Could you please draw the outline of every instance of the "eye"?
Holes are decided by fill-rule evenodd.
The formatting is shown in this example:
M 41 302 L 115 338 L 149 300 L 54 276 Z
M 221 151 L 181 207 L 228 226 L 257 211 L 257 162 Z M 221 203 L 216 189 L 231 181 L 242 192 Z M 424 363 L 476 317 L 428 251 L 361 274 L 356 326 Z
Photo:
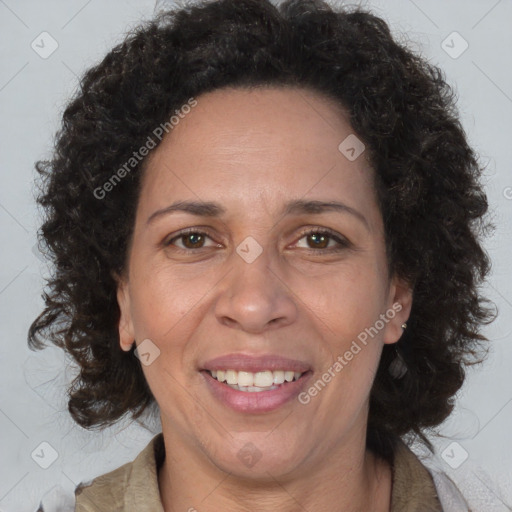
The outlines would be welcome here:
M 322 252 L 326 253 L 340 251 L 351 246 L 350 242 L 342 236 L 335 232 L 327 228 L 321 228 L 317 227 L 302 232 L 299 240 L 306 238 L 308 246 L 306 250 L 317 253 Z M 196 228 L 190 228 L 180 232 L 164 242 L 164 247 L 174 246 L 176 250 L 184 252 L 196 251 L 210 247 L 221 247 L 221 244 L 214 244 L 209 246 L 205 246 L 206 240 L 209 239 L 213 241 L 211 236 L 206 231 L 202 231 Z M 297 241 L 296 246 L 299 246 Z
M 195 228 L 190 228 L 179 233 L 172 238 L 165 241 L 164 244 L 166 247 L 172 245 L 176 245 L 177 249 L 182 251 L 186 251 L 202 249 L 206 248 L 204 244 L 207 238 L 211 240 L 211 238 L 208 233 L 199 230 Z M 173 242 L 180 241 L 182 244 L 182 246 L 177 245 Z M 220 243 L 213 246 L 220 246 Z
M 325 228 L 313 228 L 302 233 L 300 240 L 306 238 L 308 246 L 306 249 L 315 252 L 328 252 L 339 251 L 351 246 L 350 242 L 346 239 L 332 230 Z M 332 242 L 331 247 L 328 245 Z

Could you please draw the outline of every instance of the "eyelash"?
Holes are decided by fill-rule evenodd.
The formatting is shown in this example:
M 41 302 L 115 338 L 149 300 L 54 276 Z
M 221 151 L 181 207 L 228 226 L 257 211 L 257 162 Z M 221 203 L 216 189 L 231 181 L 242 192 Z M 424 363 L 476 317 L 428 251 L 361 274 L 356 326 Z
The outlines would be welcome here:
M 304 249 L 307 251 L 313 253 L 326 253 L 339 252 L 350 247 L 351 243 L 346 239 L 328 228 L 322 228 L 316 227 L 303 231 L 300 235 L 298 241 L 309 235 L 325 235 L 339 244 L 338 247 L 332 248 L 319 248 L 321 249 L 310 248 Z M 163 245 L 167 247 L 173 244 L 174 241 L 187 236 L 187 235 L 194 234 L 205 236 L 211 239 L 213 239 L 207 231 L 202 231 L 197 228 L 187 228 L 171 238 L 165 241 Z M 197 252 L 209 247 L 202 247 L 195 249 L 183 249 L 179 247 L 175 247 L 176 251 L 184 253 Z

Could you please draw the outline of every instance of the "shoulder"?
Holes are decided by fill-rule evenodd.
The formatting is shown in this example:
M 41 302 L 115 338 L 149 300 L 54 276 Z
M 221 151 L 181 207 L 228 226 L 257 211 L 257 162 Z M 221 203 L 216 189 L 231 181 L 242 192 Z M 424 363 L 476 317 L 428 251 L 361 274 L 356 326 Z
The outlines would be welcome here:
M 164 449 L 162 433 L 153 438 L 147 446 L 139 454 L 134 461 L 126 464 L 110 472 L 100 476 L 90 482 L 79 485 L 75 491 L 76 503 L 76 512 L 95 512 L 99 510 L 120 511 L 146 511 L 163 512 L 158 487 L 158 467 L 164 456 Z
M 150 512 L 164 512 L 160 499 L 158 484 L 158 469 L 165 456 L 165 450 L 162 433 L 152 439 L 133 461 L 124 465 L 89 482 L 80 484 L 75 491 L 76 504 L 68 504 L 68 508 L 58 508 L 59 511 L 96 512 L 100 510 Z M 438 469 L 424 465 L 415 454 L 402 440 L 398 440 L 393 452 L 392 479 L 391 512 L 470 512 L 470 508 L 452 480 L 444 473 Z M 41 507 L 39 511 L 52 512 L 54 508 Z
M 399 440 L 396 445 L 394 452 L 392 499 L 391 512 L 470 512 L 470 507 L 455 484 L 445 473 L 431 465 L 425 465 L 418 457 L 403 441 Z

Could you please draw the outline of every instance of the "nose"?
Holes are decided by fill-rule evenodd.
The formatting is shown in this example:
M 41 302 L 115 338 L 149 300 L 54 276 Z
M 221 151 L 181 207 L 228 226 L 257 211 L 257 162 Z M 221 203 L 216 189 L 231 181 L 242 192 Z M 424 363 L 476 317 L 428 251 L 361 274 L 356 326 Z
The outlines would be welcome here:
M 231 270 L 224 279 L 215 306 L 215 315 L 219 322 L 227 326 L 252 333 L 261 333 L 274 328 L 283 327 L 294 322 L 297 315 L 297 305 L 295 301 L 293 292 L 287 285 L 278 264 L 272 261 L 273 257 L 270 250 L 265 250 L 253 261 L 249 263 L 234 251 L 232 257 L 232 263 Z

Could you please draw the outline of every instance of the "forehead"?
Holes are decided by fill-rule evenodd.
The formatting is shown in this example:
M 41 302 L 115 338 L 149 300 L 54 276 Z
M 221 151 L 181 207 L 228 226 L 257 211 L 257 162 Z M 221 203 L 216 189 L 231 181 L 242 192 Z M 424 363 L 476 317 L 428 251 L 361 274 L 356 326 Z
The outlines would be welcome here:
M 356 203 L 373 200 L 373 172 L 364 152 L 354 160 L 349 160 L 339 147 L 347 138 L 355 136 L 346 111 L 334 101 L 314 91 L 307 89 L 280 87 L 268 87 L 253 89 L 221 89 L 196 97 L 197 105 L 189 109 L 148 158 L 141 193 L 140 208 L 162 208 L 173 199 L 208 200 L 223 200 L 239 207 L 264 206 L 268 211 L 271 203 L 282 199 L 308 197 L 334 200 L 344 198 Z

